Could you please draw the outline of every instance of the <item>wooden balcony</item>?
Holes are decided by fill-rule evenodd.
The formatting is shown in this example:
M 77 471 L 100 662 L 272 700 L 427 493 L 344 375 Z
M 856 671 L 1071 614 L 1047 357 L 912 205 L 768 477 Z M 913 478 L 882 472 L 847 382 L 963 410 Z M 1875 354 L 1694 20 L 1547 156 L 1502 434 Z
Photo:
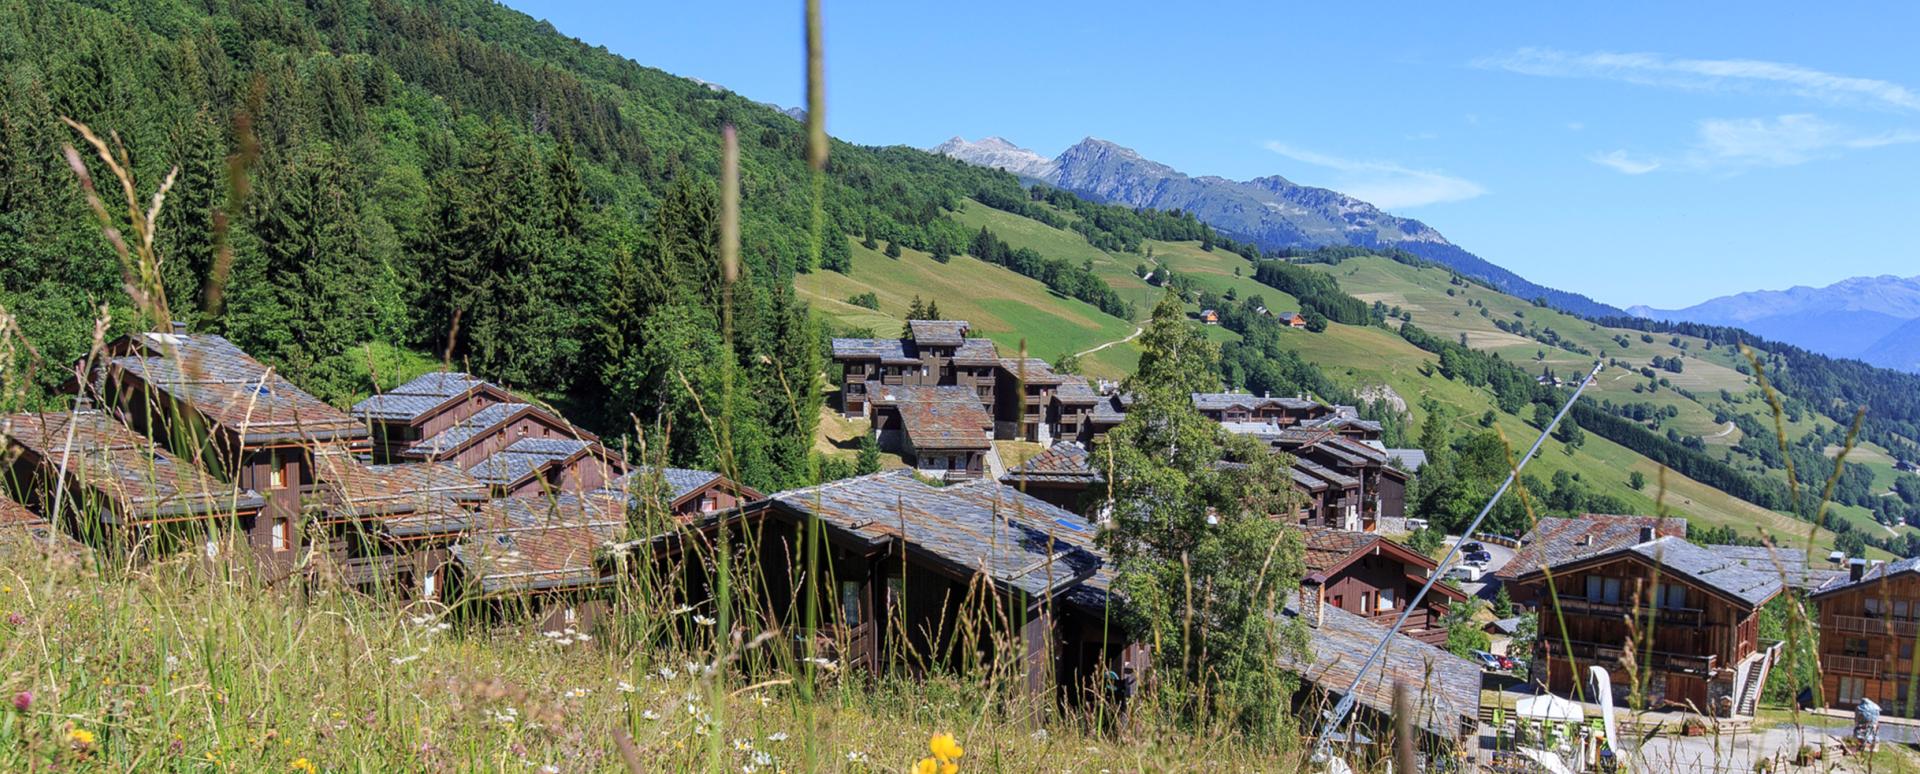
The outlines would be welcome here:
M 1848 633 L 1881 636 L 1890 635 L 1905 638 L 1912 638 L 1920 634 L 1920 621 L 1897 620 L 1881 617 L 1871 617 L 1836 615 L 1830 617 L 1830 625 L 1834 631 Z
M 1637 621 L 1651 620 L 1657 623 L 1691 626 L 1705 626 L 1705 610 L 1689 608 L 1659 607 L 1644 605 L 1637 606 L 1624 602 L 1604 602 L 1590 601 L 1582 598 L 1561 596 L 1558 600 L 1559 609 L 1565 614 L 1617 618 L 1630 616 Z M 1552 602 L 1542 606 L 1551 610 Z
M 1829 654 L 1818 655 L 1822 671 L 1832 671 L 1838 673 L 1878 677 L 1889 671 L 1885 659 Z
M 1693 673 L 1704 676 L 1713 674 L 1718 667 L 1716 655 L 1687 654 L 1658 651 L 1647 651 L 1636 648 L 1634 654 L 1635 662 L 1641 666 L 1661 671 Z M 1567 642 L 1557 639 L 1547 639 L 1542 641 L 1549 658 L 1564 658 L 1570 654 L 1577 660 L 1591 662 L 1613 663 L 1620 661 L 1625 649 L 1620 645 L 1577 641 Z

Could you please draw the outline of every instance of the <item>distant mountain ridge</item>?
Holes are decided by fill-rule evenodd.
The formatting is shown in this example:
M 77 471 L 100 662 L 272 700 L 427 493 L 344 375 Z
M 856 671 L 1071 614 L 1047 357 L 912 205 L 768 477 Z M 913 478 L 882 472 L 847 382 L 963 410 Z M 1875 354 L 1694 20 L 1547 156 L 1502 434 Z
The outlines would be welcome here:
M 1849 278 L 1824 287 L 1795 286 L 1786 290 L 1751 291 L 1716 298 L 1683 309 L 1665 310 L 1635 305 L 1628 312 L 1641 317 L 1739 327 L 1759 335 L 1837 357 L 1857 358 L 1874 365 L 1920 373 L 1920 277 L 1881 276 Z
M 1489 282 L 1500 290 L 1526 299 L 1543 298 L 1560 309 L 1592 317 L 1620 315 L 1623 311 L 1581 295 L 1540 286 L 1452 244 L 1436 230 L 1419 221 L 1387 214 L 1368 202 L 1328 189 L 1300 185 L 1276 175 L 1241 182 L 1214 176 L 1193 177 L 1110 141 L 1088 137 L 1051 159 L 996 136 L 974 142 L 956 136 L 931 151 L 977 165 L 1003 169 L 1026 180 L 1055 186 L 1094 200 L 1140 208 L 1187 211 L 1217 229 L 1265 248 L 1309 248 L 1333 245 L 1399 248 Z

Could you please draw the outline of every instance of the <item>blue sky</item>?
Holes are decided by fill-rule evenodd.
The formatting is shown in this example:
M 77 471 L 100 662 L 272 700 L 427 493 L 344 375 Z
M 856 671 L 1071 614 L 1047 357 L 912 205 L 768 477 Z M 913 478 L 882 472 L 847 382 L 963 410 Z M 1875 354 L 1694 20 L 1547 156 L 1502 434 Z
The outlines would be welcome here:
M 1913 224 L 1920 212 L 1920 67 L 1912 31 L 1920 28 L 1920 4 L 1660 3 L 1561 4 L 1475 3 L 1471 15 L 1442 4 L 1064 2 L 827 2 L 829 131 L 853 142 L 930 147 L 950 137 L 999 135 L 1050 156 L 1089 134 L 1118 142 L 1191 174 L 1246 178 L 1270 174 L 1343 190 L 1434 226 L 1466 248 L 1537 281 L 1620 305 L 1681 306 L 1740 290 L 1823 284 L 1862 274 L 1920 274 Z M 599 0 L 507 1 L 573 36 L 667 71 L 719 83 L 753 98 L 791 106 L 803 101 L 799 2 L 628 4 Z

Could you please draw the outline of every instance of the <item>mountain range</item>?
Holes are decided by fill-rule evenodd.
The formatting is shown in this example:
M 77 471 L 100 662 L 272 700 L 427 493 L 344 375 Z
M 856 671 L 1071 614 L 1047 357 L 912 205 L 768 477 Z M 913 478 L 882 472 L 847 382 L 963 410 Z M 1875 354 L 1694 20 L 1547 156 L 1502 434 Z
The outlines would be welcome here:
M 1628 312 L 1641 317 L 1739 327 L 1767 338 L 1796 345 L 1831 356 L 1860 359 L 1873 365 L 1920 373 L 1920 277 L 1883 276 L 1850 278 L 1824 287 L 1797 286 L 1786 290 L 1753 291 L 1715 298 L 1683 309 L 1662 310 L 1644 306 L 1633 306 Z
M 931 151 L 977 165 L 1003 169 L 1027 181 L 1052 185 L 1094 200 L 1139 208 L 1188 211 L 1214 228 L 1267 249 L 1344 245 L 1399 248 L 1482 280 L 1507 293 L 1527 299 L 1542 298 L 1559 309 L 1592 317 L 1622 315 L 1623 311 L 1578 294 L 1537 285 L 1450 242 L 1435 229 L 1417 220 L 1390 215 L 1369 203 L 1329 189 L 1300 185 L 1277 175 L 1237 181 L 1215 176 L 1191 176 L 1113 142 L 1089 137 L 1050 159 L 997 136 L 974 142 L 956 136 Z

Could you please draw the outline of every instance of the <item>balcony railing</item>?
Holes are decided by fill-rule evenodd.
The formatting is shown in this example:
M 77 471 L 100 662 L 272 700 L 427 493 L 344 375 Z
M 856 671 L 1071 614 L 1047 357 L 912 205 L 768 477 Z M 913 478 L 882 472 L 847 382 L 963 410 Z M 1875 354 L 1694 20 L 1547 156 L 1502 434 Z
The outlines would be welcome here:
M 1911 638 L 1920 635 L 1920 622 L 1873 617 L 1836 615 L 1832 617 L 1832 625 L 1835 630 L 1840 632 L 1883 636 L 1889 634 L 1899 637 Z
M 1689 608 L 1663 607 L 1644 605 L 1637 606 L 1624 602 L 1611 602 L 1591 601 L 1576 597 L 1560 597 L 1558 601 L 1559 608 L 1563 613 L 1580 615 L 1621 617 L 1630 615 L 1637 620 L 1652 620 L 1662 623 L 1702 626 L 1706 623 L 1704 610 Z
M 1678 671 L 1710 675 L 1717 669 L 1717 656 L 1654 651 L 1649 652 L 1635 648 L 1634 657 L 1640 665 L 1664 671 Z M 1544 640 L 1547 656 L 1565 658 L 1569 653 L 1579 660 L 1612 662 L 1620 660 L 1625 650 L 1621 645 L 1577 641 L 1565 642 L 1558 639 Z
M 1885 659 L 1829 654 L 1820 654 L 1821 669 L 1841 673 L 1877 677 L 1888 671 Z

